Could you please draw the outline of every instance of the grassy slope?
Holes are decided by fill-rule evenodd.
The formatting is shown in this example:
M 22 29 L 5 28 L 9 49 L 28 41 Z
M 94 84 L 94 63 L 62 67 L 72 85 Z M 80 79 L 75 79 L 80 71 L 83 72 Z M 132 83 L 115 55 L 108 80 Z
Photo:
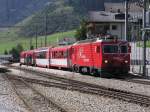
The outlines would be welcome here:
M 0 54 L 4 53 L 5 50 L 9 50 L 13 47 L 20 43 L 21 44 L 23 45 L 24 49 L 29 49 L 30 38 L 18 37 L 16 34 L 14 30 L 9 30 L 9 32 L 5 31 L 6 32 L 0 32 Z M 48 35 L 48 43 L 50 46 L 50 42 L 52 44 L 57 42 L 57 40 L 62 38 L 65 37 L 74 37 L 75 31 L 73 30 L 71 31 L 65 32 L 53 34 L 52 35 Z M 41 40 L 42 42 L 44 47 L 44 38 L 45 40 L 44 36 L 40 36 L 39 38 L 38 36 L 38 47 L 41 47 Z M 32 41 L 34 46 L 35 46 L 35 37 L 32 37 Z
M 48 32 L 52 32 L 53 33 L 57 31 L 53 31 L 57 29 L 58 32 L 62 32 L 64 33 L 58 33 L 51 35 L 48 36 L 48 41 L 47 39 L 48 44 L 53 44 L 57 42 L 57 40 L 66 37 L 74 37 L 75 32 L 74 30 L 70 31 L 67 30 L 74 29 L 77 27 L 78 27 L 80 20 L 84 14 L 81 13 L 85 12 L 82 10 L 85 8 L 80 8 L 81 12 L 75 11 L 75 9 L 80 9 L 78 8 L 77 8 L 78 4 L 74 9 L 71 5 L 66 4 L 60 0 L 58 0 L 50 7 L 44 9 L 41 13 L 39 12 L 38 12 L 35 14 L 16 24 L 16 26 L 24 26 L 24 27 L 17 29 L 19 28 L 15 28 L 9 29 L 3 32 L 0 32 L 0 55 L 2 52 L 3 54 L 5 50 L 9 51 L 10 49 L 18 44 L 24 45 L 23 46 L 23 48 L 28 49 L 29 49 L 30 45 L 30 36 L 27 34 L 31 34 L 30 33 L 34 36 L 35 35 L 35 27 L 32 26 L 34 26 L 33 23 L 39 23 L 39 26 L 37 26 L 40 34 L 44 34 L 45 30 L 45 23 L 41 22 L 41 18 L 40 20 L 36 18 L 35 20 L 34 17 L 45 17 L 45 15 L 43 12 L 44 10 L 48 11 L 49 18 L 48 24 L 49 22 L 48 28 Z M 45 40 L 44 36 L 40 36 L 39 38 L 38 36 L 38 47 L 41 47 L 41 42 L 43 47 L 44 45 Z M 32 38 L 32 42 L 35 48 L 35 37 L 34 37 Z M 23 34 L 20 32 L 24 32 L 24 35 L 28 35 L 26 36 L 28 37 L 22 36 Z M 69 31 L 67 32 L 63 32 L 64 31 Z M 52 20 L 49 19 L 51 18 Z M 44 26 L 42 26 L 43 24 Z M 54 10 L 55 9 L 57 10 Z M 19 35 L 21 36 L 18 36 Z

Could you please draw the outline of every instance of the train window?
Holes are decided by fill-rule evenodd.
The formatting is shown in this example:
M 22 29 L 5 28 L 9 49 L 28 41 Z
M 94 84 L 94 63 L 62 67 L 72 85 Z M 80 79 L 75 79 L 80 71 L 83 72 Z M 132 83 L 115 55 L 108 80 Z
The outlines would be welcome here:
M 44 51 L 45 52 L 41 52 L 37 53 L 37 58 L 41 59 L 45 59 L 46 57 L 46 52 Z
M 54 51 L 54 58 L 56 58 L 56 53 L 58 52 Z
M 56 54 L 58 54 L 57 58 L 62 58 L 63 54 L 62 56 L 63 52 L 64 51 L 60 51 Z
M 106 53 L 118 53 L 118 46 L 116 45 L 104 45 L 103 48 L 103 52 Z
M 67 51 L 65 51 L 64 54 L 64 58 L 67 58 Z
M 52 52 L 52 58 L 54 58 L 54 52 Z
M 120 50 L 122 51 L 119 52 L 123 53 L 127 53 L 128 51 L 128 47 L 124 45 L 125 46 L 120 46 Z
M 42 52 L 42 56 L 41 54 L 42 58 L 42 59 L 46 58 L 46 52 Z
M 61 58 L 63 58 L 64 54 L 63 50 L 62 52 L 61 50 Z
M 59 57 L 58 56 L 58 54 L 56 50 L 55 52 L 55 58 Z
M 40 53 L 36 53 L 36 57 L 39 58 L 40 58 Z

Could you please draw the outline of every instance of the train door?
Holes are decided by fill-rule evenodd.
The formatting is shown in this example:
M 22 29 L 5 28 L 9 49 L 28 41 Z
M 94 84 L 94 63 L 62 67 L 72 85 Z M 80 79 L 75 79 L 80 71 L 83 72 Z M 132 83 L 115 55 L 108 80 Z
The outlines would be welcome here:
M 95 62 L 94 66 L 97 68 L 101 67 L 100 66 L 100 63 L 102 59 L 101 53 L 102 51 L 101 52 L 101 47 L 100 43 L 94 45 L 95 50 L 92 51 L 96 52 L 92 54 L 96 54 L 92 57 L 94 57 L 94 64 Z
M 48 57 L 49 61 L 48 59 L 49 65 L 48 64 L 49 69 L 51 65 L 52 54 L 51 47 L 48 51 Z
M 32 63 L 32 55 L 30 53 L 27 57 L 27 65 L 31 65 Z
M 25 54 L 24 58 L 24 62 L 26 66 L 27 64 L 27 54 Z
M 36 65 L 36 61 L 35 54 L 33 51 L 32 58 L 32 65 L 35 66 Z
M 71 50 L 70 58 L 72 65 L 71 66 L 75 65 L 77 61 L 77 60 L 76 47 L 72 47 Z
M 71 68 L 72 66 L 72 61 L 71 57 L 72 59 L 73 48 L 72 47 L 68 49 L 67 50 L 67 60 L 68 68 Z

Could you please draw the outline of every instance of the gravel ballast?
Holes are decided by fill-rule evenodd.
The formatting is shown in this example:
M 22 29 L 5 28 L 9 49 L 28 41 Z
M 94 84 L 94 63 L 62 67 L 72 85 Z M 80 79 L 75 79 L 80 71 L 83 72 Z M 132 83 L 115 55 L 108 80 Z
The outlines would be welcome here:
M 9 82 L 1 76 L 5 74 L 2 74 L 0 72 L 0 112 L 28 112 L 28 111 L 25 106 L 24 104 L 19 98 L 16 94 L 11 86 L 10 82 Z
M 150 108 L 150 107 L 146 107 L 148 108 L 139 105 L 115 99 L 109 98 L 103 96 L 91 95 L 82 93 L 75 91 L 63 90 L 58 88 L 50 87 L 45 87 L 37 84 L 33 84 L 34 87 L 48 97 L 52 98 L 56 100 L 56 102 L 58 102 L 69 108 L 71 111 L 76 112 L 149 112 Z M 150 86 L 148 85 L 138 84 L 130 82 L 120 81 L 121 80 L 102 78 L 89 76 L 83 75 L 77 74 L 79 73 L 74 73 L 67 71 L 58 70 L 54 69 L 50 69 L 34 67 L 27 67 L 28 68 L 35 70 L 40 71 L 51 73 L 53 73 L 59 76 L 68 78 L 81 81 L 99 85 L 107 87 L 112 88 L 123 90 L 136 93 L 145 95 L 150 96 Z M 13 70 L 14 74 L 17 73 L 18 73 L 17 70 Z M 36 76 L 32 75 L 29 75 L 31 78 Z M 24 67 L 26 68 L 26 66 L 21 66 Z M 20 75 L 24 75 L 23 73 Z M 14 65 L 17 66 L 19 65 Z
M 86 82 L 93 84 L 95 84 L 103 86 L 110 88 L 114 88 L 116 89 L 123 90 L 131 92 L 145 95 L 150 96 L 150 85 L 139 84 L 135 83 L 129 82 L 113 79 L 101 78 L 92 76 L 82 75 L 78 73 L 73 73 L 68 71 L 64 71 L 55 69 L 50 69 L 35 67 L 29 67 L 23 66 L 21 67 L 29 68 L 34 70 L 46 72 L 51 73 L 53 73 L 59 76 L 68 78 L 81 81 Z M 18 64 L 14 64 L 14 66 L 19 66 Z
M 48 87 L 44 87 L 40 85 L 34 84 L 33 83 L 33 87 L 34 87 L 48 97 L 55 99 L 58 102 L 62 104 L 68 108 L 73 112 L 149 112 L 149 110 L 150 108 L 142 107 L 138 105 L 126 102 L 120 101 L 116 99 L 113 99 L 101 96 L 85 94 L 78 92 L 74 91 L 64 90 L 58 88 Z

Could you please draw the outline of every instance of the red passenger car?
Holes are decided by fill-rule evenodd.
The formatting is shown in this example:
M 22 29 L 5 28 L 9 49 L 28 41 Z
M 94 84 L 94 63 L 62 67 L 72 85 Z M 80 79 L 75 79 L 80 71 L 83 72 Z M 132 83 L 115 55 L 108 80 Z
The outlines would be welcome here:
M 61 47 L 56 47 L 51 49 L 50 52 L 51 56 L 50 57 L 50 66 L 54 67 L 65 68 L 70 68 L 71 66 L 71 62 L 70 64 L 71 60 L 71 54 L 70 56 L 71 50 L 71 46 L 65 46 Z
M 49 60 L 50 62 L 50 53 L 49 55 L 50 51 L 50 48 L 40 48 L 38 49 L 37 49 L 33 52 L 35 52 L 35 66 L 42 67 L 46 67 L 47 69 L 50 65 Z
M 35 65 L 35 57 L 34 50 L 28 50 L 30 51 L 25 51 L 20 53 L 20 64 L 22 65 L 23 64 L 28 65 L 32 65 L 30 66 Z
M 88 40 L 80 42 L 75 45 L 72 46 L 72 66 L 74 71 L 79 72 L 98 73 L 100 73 L 100 75 L 103 71 L 108 73 L 112 73 L 112 72 L 116 73 L 120 72 L 127 73 L 130 69 L 130 47 L 127 41 L 121 41 L 114 39 L 96 39 L 94 40 Z
M 28 65 L 32 66 L 35 65 L 35 55 L 34 50 L 31 50 L 27 52 L 26 53 L 25 61 L 27 64 Z
M 24 65 L 25 63 L 26 52 L 24 51 L 20 53 L 20 65 Z

